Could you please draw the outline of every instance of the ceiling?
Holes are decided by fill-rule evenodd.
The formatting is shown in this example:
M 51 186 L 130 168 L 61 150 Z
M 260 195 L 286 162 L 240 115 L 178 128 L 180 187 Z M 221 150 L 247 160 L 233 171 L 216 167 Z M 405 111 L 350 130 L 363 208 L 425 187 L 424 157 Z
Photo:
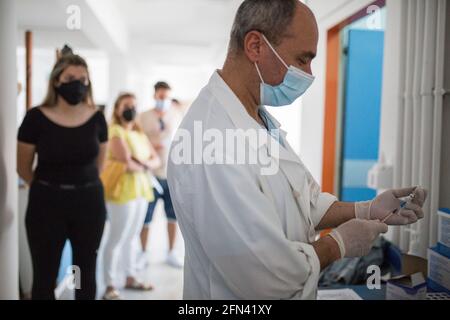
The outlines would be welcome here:
M 149 68 L 153 65 L 180 65 L 217 64 L 225 55 L 230 30 L 234 15 L 242 0 L 108 0 L 107 5 L 115 11 L 122 30 L 127 36 L 126 57 L 138 68 Z M 90 34 L 91 30 L 71 31 L 66 28 L 66 2 L 62 0 L 17 0 L 19 31 L 30 29 L 34 31 L 34 45 L 39 47 L 61 47 L 64 43 L 69 42 L 76 47 L 104 49 L 101 43 L 95 43 Z M 85 17 L 81 10 L 81 19 L 91 19 L 92 15 Z M 19 38 L 19 44 L 23 44 L 23 37 Z M 73 3 L 83 2 L 79 0 L 72 0 Z
M 232 22 L 235 13 L 241 1 L 237 0 L 138 0 L 111 0 L 119 9 L 128 30 L 130 47 L 136 63 L 141 67 L 149 64 L 168 65 L 198 65 L 202 63 L 208 63 L 215 64 L 222 59 L 225 53 Z
M 69 42 L 75 47 L 90 49 L 94 48 L 110 51 L 111 47 L 107 46 L 101 41 L 97 41 L 91 34 L 96 32 L 96 26 L 104 24 L 105 20 L 99 19 L 98 25 L 85 23 L 88 20 L 97 19 L 96 15 L 81 11 L 83 26 L 90 25 L 90 30 L 86 27 L 80 31 L 71 31 L 66 28 L 67 6 L 71 4 L 91 5 L 103 5 L 102 11 L 113 12 L 109 20 L 109 34 L 122 33 L 127 36 L 125 55 L 132 64 L 138 68 L 146 68 L 153 65 L 198 65 L 202 63 L 216 65 L 222 61 L 225 55 L 229 34 L 235 13 L 242 0 L 38 0 L 17 0 L 18 21 L 21 32 L 29 28 L 34 31 L 34 45 L 45 47 L 61 47 L 64 43 Z M 329 12 L 340 6 L 347 4 L 351 0 L 336 0 L 331 3 L 329 0 L 306 0 L 306 2 L 316 13 L 319 20 L 325 18 Z M 103 39 L 105 34 L 99 33 L 97 39 Z M 23 44 L 23 37 L 19 37 L 19 44 Z
M 73 46 L 91 49 L 96 47 L 82 31 L 67 31 L 66 24 L 67 15 L 64 8 L 58 0 L 18 0 L 16 3 L 17 20 L 19 28 L 18 45 L 24 46 L 24 37 L 22 33 L 27 30 L 33 30 L 33 45 L 36 47 L 62 47 L 65 43 L 70 42 Z
M 128 28 L 129 33 L 133 35 L 145 35 L 156 41 L 204 42 L 222 38 L 227 36 L 228 30 L 232 22 L 231 20 L 240 1 L 225 0 L 127 0 L 111 0 L 119 9 Z

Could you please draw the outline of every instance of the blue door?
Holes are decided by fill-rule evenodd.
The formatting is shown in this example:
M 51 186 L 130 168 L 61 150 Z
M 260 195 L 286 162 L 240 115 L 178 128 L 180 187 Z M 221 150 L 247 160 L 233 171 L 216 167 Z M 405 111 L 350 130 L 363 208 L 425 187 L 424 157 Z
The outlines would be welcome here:
M 371 199 L 376 196 L 376 191 L 367 187 L 367 172 L 377 162 L 379 146 L 380 116 L 381 103 L 384 36 L 384 31 L 358 30 L 349 30 L 348 38 L 347 61 L 345 79 L 342 139 L 340 193 L 342 201 L 358 201 Z

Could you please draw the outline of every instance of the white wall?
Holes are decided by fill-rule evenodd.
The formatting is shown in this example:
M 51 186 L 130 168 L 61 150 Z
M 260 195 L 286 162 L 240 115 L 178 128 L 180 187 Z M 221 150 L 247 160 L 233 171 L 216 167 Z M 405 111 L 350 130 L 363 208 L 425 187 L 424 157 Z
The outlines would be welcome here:
M 109 73 L 109 61 L 107 56 L 102 51 L 89 49 L 79 49 L 74 52 L 85 58 L 88 64 L 91 78 L 94 88 L 94 101 L 98 104 L 107 104 L 109 97 L 109 84 L 110 80 Z M 32 80 L 32 106 L 40 104 L 43 100 L 46 94 L 48 85 L 48 80 L 55 61 L 55 49 L 51 48 L 34 48 L 32 57 L 33 61 Z M 25 113 L 25 48 L 19 47 L 16 52 L 17 56 L 17 74 L 18 80 L 22 85 L 23 89 L 17 100 L 17 123 L 20 124 Z
M 15 0 L 1 0 L 0 5 L 0 50 L 1 54 L 0 67 L 0 115 L 0 300 L 7 299 L 18 299 L 18 227 L 17 200 L 18 178 L 16 172 L 16 163 L 15 159 L 16 149 L 16 100 L 17 92 L 16 69 L 16 56 L 15 49 L 17 26 Z
M 158 81 L 167 81 L 172 88 L 172 97 L 187 102 L 192 102 L 197 96 L 200 91 L 208 82 L 211 75 L 218 66 L 213 66 L 208 64 L 194 66 L 172 65 L 149 65 L 144 72 L 136 70 L 132 71 L 130 75 L 130 82 L 131 90 L 137 94 L 140 110 L 146 109 L 154 106 L 153 95 L 154 91 L 153 86 Z
M 281 108 L 269 108 L 270 113 L 281 123 L 281 129 L 287 132 L 287 139 L 293 150 L 298 154 L 300 154 L 300 150 L 302 122 L 302 98 L 290 106 L 286 106 Z
M 386 4 L 387 8 L 387 22 L 385 34 L 385 46 L 383 74 L 383 90 L 381 111 L 380 132 L 380 148 L 379 154 L 383 156 L 387 164 L 392 165 L 395 159 L 395 148 L 396 140 L 392 138 L 397 136 L 397 115 L 399 100 L 398 92 L 400 91 L 399 84 L 401 58 L 399 54 L 391 54 L 392 47 L 400 50 L 399 45 L 402 34 L 402 30 L 399 19 L 401 7 L 398 0 L 390 1 L 388 0 Z

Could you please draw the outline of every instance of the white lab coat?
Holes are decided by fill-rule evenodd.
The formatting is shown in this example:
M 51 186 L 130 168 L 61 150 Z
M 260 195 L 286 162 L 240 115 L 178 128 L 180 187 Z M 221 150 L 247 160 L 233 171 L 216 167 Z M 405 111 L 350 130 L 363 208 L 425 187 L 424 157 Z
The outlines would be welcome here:
M 280 147 L 278 155 L 271 154 L 267 143 L 254 143 L 249 147 L 251 152 L 256 152 L 279 164 L 280 171 L 273 175 L 262 175 L 259 165 L 197 164 L 178 164 L 169 158 L 168 173 L 169 188 L 178 220 L 185 242 L 184 299 L 316 299 L 320 261 L 310 243 L 315 240 L 316 233 L 315 229 L 328 209 L 337 199 L 332 195 L 320 192 L 320 188 L 299 158 L 285 140 L 286 149 Z M 258 123 L 250 117 L 241 103 L 216 71 L 191 107 L 179 128 L 194 135 L 194 121 L 201 121 L 204 131 L 213 128 L 223 132 L 227 129 L 261 129 Z M 179 141 L 180 136 L 176 135 L 171 152 Z

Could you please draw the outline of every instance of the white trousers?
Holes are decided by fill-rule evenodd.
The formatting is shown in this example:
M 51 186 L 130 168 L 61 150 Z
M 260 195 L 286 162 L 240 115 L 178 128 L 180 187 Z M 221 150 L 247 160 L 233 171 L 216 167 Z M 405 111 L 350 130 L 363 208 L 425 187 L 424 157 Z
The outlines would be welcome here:
M 125 271 L 127 276 L 136 277 L 137 271 L 137 251 L 140 232 L 143 226 L 146 213 L 148 207 L 148 203 L 143 197 L 124 204 L 120 204 L 107 203 L 109 227 L 109 235 L 105 244 L 104 251 L 104 261 L 106 285 L 110 286 L 114 286 L 117 275 L 119 257 L 124 258 Z

